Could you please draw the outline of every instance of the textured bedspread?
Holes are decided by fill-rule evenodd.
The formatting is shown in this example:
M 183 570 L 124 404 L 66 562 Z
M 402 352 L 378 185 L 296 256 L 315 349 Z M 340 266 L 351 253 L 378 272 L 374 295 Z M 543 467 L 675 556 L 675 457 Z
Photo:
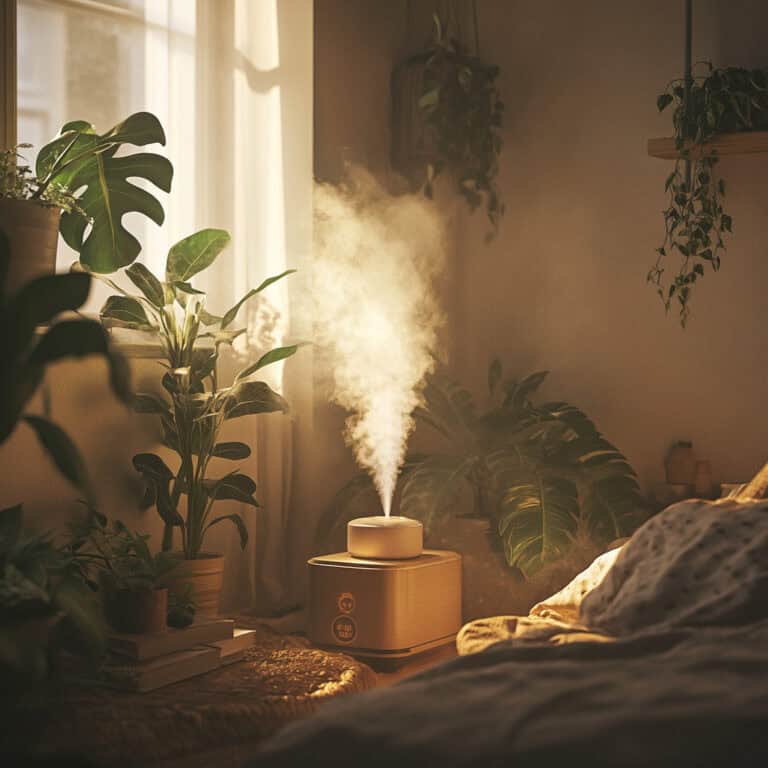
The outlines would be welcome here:
M 290 726 L 268 745 L 252 766 L 387 766 L 491 767 L 606 766 L 661 768 L 768 766 L 768 503 L 687 502 L 673 506 L 646 523 L 624 547 L 602 556 L 563 590 L 533 609 L 529 617 L 497 617 L 468 625 L 459 636 L 460 658 L 390 688 L 373 691 L 329 707 L 310 720 Z
M 515 766 L 635 766 L 645 768 L 682 768 L 706 766 L 768 766 L 768 621 L 746 627 L 677 631 L 601 644 L 580 643 L 556 646 L 519 646 L 504 642 L 476 655 L 465 656 L 392 688 L 375 690 L 322 710 L 314 719 L 291 726 L 274 740 L 252 766 L 359 766 L 395 768 L 402 766 L 437 766 L 441 768 Z

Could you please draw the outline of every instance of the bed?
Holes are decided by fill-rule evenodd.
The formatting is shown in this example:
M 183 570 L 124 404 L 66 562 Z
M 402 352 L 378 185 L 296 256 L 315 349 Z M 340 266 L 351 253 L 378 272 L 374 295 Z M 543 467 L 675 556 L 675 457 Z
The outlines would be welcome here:
M 460 657 L 395 686 L 352 697 L 284 730 L 251 761 L 252 768 L 309 765 L 390 767 L 411 766 L 635 766 L 652 767 L 723 766 L 768 766 L 768 503 L 725 500 L 717 502 L 689 501 L 674 505 L 645 523 L 625 545 L 602 556 L 560 592 L 535 607 L 527 617 L 496 617 L 468 624 L 457 638 Z

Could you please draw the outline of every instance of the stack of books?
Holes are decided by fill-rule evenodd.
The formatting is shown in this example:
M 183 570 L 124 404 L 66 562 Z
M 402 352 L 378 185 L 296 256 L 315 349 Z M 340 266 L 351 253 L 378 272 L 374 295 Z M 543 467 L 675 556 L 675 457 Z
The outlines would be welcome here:
M 123 690 L 138 692 L 147 692 L 198 675 L 211 671 L 221 666 L 242 660 L 248 648 L 254 644 L 255 630 L 236 628 L 233 620 L 212 618 L 202 619 L 183 629 L 169 629 L 162 633 L 138 635 L 128 634 L 113 634 L 108 637 L 109 659 L 102 669 L 103 680 L 110 686 Z

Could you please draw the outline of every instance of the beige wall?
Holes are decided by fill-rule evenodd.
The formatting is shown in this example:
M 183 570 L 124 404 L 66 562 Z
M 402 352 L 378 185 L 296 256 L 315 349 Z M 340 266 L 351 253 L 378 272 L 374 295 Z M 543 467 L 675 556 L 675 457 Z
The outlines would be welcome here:
M 486 220 L 459 207 L 455 256 L 445 304 L 450 316 L 449 350 L 453 371 L 482 397 L 488 360 L 499 354 L 513 373 L 545 368 L 552 372 L 543 395 L 571 400 L 592 415 L 605 433 L 627 453 L 647 486 L 663 480 L 662 458 L 671 441 L 690 437 L 701 457 L 711 458 L 716 479 L 735 480 L 747 478 L 767 458 L 763 404 L 768 374 L 760 330 L 768 315 L 761 294 L 768 272 L 768 156 L 728 158 L 720 163 L 728 185 L 727 205 L 736 225 L 719 275 L 708 274 L 696 291 L 691 322 L 684 332 L 644 281 L 662 233 L 663 184 L 671 164 L 646 155 L 647 138 L 670 134 L 669 116 L 656 113 L 655 98 L 668 80 L 683 73 L 683 3 L 543 0 L 534 3 L 511 0 L 479 0 L 481 54 L 501 67 L 500 86 L 507 107 L 500 183 L 508 209 L 497 241 L 485 246 Z M 351 146 L 354 158 L 381 170 L 388 151 L 389 74 L 406 41 L 405 4 L 316 0 L 316 172 L 334 177 L 340 146 Z M 768 5 L 758 0 L 698 0 L 694 5 L 694 60 L 710 59 L 717 65 L 768 66 Z M 418 39 L 425 34 L 424 18 L 434 4 L 423 0 L 414 4 Z M 445 209 L 449 218 L 455 217 L 455 202 Z
M 647 483 L 662 480 L 662 456 L 671 440 L 692 438 L 700 455 L 712 459 L 716 479 L 746 479 L 767 457 L 764 405 L 768 368 L 762 340 L 768 313 L 761 294 L 768 275 L 768 156 L 724 159 L 721 164 L 735 228 L 720 274 L 709 274 L 696 290 L 690 326 L 683 332 L 673 316 L 666 317 L 655 294 L 643 281 L 662 233 L 663 184 L 671 164 L 646 156 L 646 138 L 670 134 L 668 115 L 658 116 L 654 99 L 669 79 L 681 74 L 683 35 L 682 3 L 542 0 L 538 3 L 479 0 L 482 53 L 501 67 L 500 85 L 507 108 L 501 182 L 508 210 L 498 240 L 488 248 L 482 245 L 483 222 L 477 215 L 461 228 L 464 332 L 456 368 L 480 390 L 489 356 L 498 355 L 521 371 L 546 368 L 553 372 L 543 394 L 580 404 L 627 454 Z M 717 65 L 768 65 L 768 5 L 762 2 L 695 2 L 694 60 L 711 59 Z

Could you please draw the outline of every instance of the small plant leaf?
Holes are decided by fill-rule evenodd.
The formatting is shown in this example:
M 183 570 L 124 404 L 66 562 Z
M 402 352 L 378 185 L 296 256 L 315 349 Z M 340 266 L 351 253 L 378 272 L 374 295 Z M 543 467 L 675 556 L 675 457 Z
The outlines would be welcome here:
M 248 476 L 237 471 L 217 480 L 204 480 L 207 491 L 212 498 L 218 500 L 232 500 L 247 504 L 254 507 L 260 506 L 253 496 L 256 490 L 256 483 Z
M 171 282 L 186 282 L 193 276 L 210 266 L 229 243 L 231 238 L 227 231 L 219 229 L 204 229 L 185 238 L 177 243 L 169 250 L 166 267 L 166 281 Z
M 286 276 L 297 271 L 294 269 L 289 269 L 279 274 L 266 279 L 256 288 L 249 291 L 232 307 L 224 315 L 221 322 L 221 328 L 224 329 L 234 320 L 241 307 L 247 300 L 260 293 L 268 287 Z
M 101 310 L 100 317 L 107 326 L 116 326 L 142 330 L 151 330 L 153 327 L 141 303 L 136 299 L 130 297 L 114 295 L 108 298 Z
M 165 304 L 165 297 L 163 285 L 151 272 L 147 267 L 139 263 L 134 263 L 125 270 L 125 274 L 142 293 L 149 302 L 159 309 L 162 309 Z
M 208 530 L 210 527 L 223 521 L 230 521 L 235 525 L 238 531 L 241 549 L 245 550 L 248 540 L 248 532 L 245 524 L 241 516 L 236 513 L 220 516 L 219 516 L 206 525 L 205 530 Z
M 252 375 L 261 369 L 276 362 L 283 360 L 295 354 L 299 347 L 297 344 L 273 349 L 261 356 L 258 361 L 239 372 L 236 377 L 238 381 L 246 378 Z
M 251 455 L 251 449 L 247 444 L 240 442 L 222 442 L 216 444 L 213 449 L 212 456 L 232 460 L 241 460 L 247 458 Z
M 224 405 L 224 415 L 226 419 L 232 419 L 247 415 L 280 411 L 286 413 L 289 409 L 288 404 L 282 396 L 275 392 L 264 382 L 243 381 L 235 385 L 226 395 Z

